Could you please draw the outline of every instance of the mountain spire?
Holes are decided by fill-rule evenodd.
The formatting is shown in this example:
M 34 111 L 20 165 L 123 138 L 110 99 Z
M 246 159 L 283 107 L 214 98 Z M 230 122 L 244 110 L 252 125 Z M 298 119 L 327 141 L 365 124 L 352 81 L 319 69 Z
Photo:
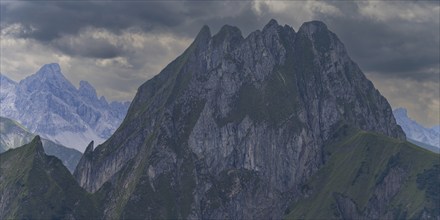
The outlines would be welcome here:
M 314 21 L 304 22 L 299 29 L 299 31 L 301 30 L 306 32 L 307 33 L 311 35 L 312 34 L 318 31 L 328 31 L 327 25 L 321 21 L 315 20 Z
M 97 94 L 95 89 L 89 82 L 82 80 L 79 83 L 79 89 L 78 89 L 80 94 L 84 96 L 88 97 L 92 99 L 97 99 Z
M 264 26 L 263 31 L 264 31 L 268 29 L 275 28 L 273 27 L 277 28 L 279 26 L 278 22 L 274 19 L 272 19 Z
M 31 142 L 31 146 L 33 146 L 35 150 L 36 154 L 41 155 L 45 154 L 45 153 L 42 143 L 41 139 L 39 135 L 36 135 L 32 141 Z
M 57 63 L 49 63 L 51 64 L 47 64 L 43 65 L 37 73 L 38 74 L 46 75 L 47 74 L 55 74 L 62 75 L 61 70 L 61 68 L 59 64 Z
M 213 36 L 213 44 L 215 45 L 219 45 L 225 42 L 229 45 L 230 43 L 230 47 L 234 47 L 244 40 L 240 29 L 234 26 L 228 25 L 224 25 L 217 34 Z
M 195 41 L 199 41 L 201 40 L 203 41 L 210 38 L 211 36 L 211 32 L 209 26 L 205 25 L 201 28 L 201 29 L 197 35 L 195 39 Z

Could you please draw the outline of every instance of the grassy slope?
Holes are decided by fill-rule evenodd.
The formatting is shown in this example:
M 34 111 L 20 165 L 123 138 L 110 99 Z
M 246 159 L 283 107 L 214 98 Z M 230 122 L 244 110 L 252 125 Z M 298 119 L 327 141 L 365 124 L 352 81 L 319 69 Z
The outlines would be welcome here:
M 37 217 L 43 219 L 58 219 L 67 218 L 67 216 L 75 216 L 76 218 L 95 217 L 95 211 L 87 193 L 79 187 L 69 172 L 56 157 L 45 155 L 41 145 L 39 138 L 35 138 L 31 143 L 15 149 L 10 150 L 0 155 L 0 197 L 2 204 L 6 203 L 6 207 L 2 207 L 3 212 L 0 215 L 3 219 L 32 219 Z
M 408 138 L 408 142 L 412 143 L 423 148 L 436 153 L 440 153 L 440 148 L 438 147 L 437 147 L 427 144 L 421 142 Z
M 361 131 L 351 131 L 351 134 L 327 146 L 325 150 L 329 156 L 328 160 L 324 166 L 309 182 L 305 187 L 312 190 L 312 194 L 307 198 L 303 199 L 289 207 L 290 213 L 285 217 L 288 219 L 324 219 L 335 218 L 333 207 L 335 202 L 333 195 L 335 192 L 343 194 L 351 198 L 357 205 L 359 210 L 363 210 L 368 202 L 382 173 L 386 171 L 391 157 L 399 153 L 399 163 L 406 167 L 409 172 L 408 177 L 397 195 L 392 200 L 388 209 L 393 210 L 397 210 L 399 205 L 407 208 L 406 218 L 413 218 L 417 216 L 424 207 L 430 207 L 434 206 L 425 198 L 425 192 L 420 190 L 417 186 L 417 175 L 428 169 L 432 168 L 434 164 L 439 164 L 439 155 L 420 148 L 408 142 L 402 142 L 382 135 Z
M 28 131 L 24 126 L 17 122 L 11 119 L 3 117 L 0 117 L 0 153 L 26 144 L 30 142 L 35 136 L 35 135 Z M 58 144 L 46 139 L 42 139 L 44 150 L 47 155 L 55 156 L 63 161 L 64 164 L 72 174 L 73 172 L 80 159 L 81 159 L 82 153 L 74 149 L 66 147 L 62 145 Z M 13 135 L 14 139 L 13 144 L 3 139 L 2 135 Z
M 9 198 L 1 199 L 2 203 L 7 201 L 12 209 L 9 209 L 7 213 L 0 213 L 0 217 L 6 218 L 14 216 L 17 214 L 21 199 L 27 192 L 19 190 L 24 189 L 25 182 L 27 181 L 32 165 L 34 159 L 35 149 L 30 142 L 29 146 L 23 147 L 8 151 L 4 153 L 0 154 L 0 196 L 5 197 L 5 193 L 8 193 L 7 190 L 16 195 L 15 198 Z M 12 190 L 10 189 L 16 185 L 16 190 Z

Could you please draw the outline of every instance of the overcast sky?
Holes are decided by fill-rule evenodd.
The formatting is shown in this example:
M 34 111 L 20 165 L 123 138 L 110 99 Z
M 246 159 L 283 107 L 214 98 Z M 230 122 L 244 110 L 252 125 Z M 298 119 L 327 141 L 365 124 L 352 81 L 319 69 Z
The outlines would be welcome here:
M 196 1 L 118 1 L 114 2 L 100 1 L 2 1 L 0 2 L 1 10 L 1 55 L 0 72 L 12 79 L 18 81 L 35 72 L 45 63 L 59 63 L 65 76 L 77 86 L 80 80 L 88 80 L 97 90 L 99 95 L 103 95 L 110 100 L 131 100 L 140 85 L 158 73 L 167 64 L 184 51 L 204 24 L 208 25 L 213 33 L 217 32 L 222 25 L 227 24 L 238 26 L 244 35 L 261 28 L 273 17 L 281 24 L 287 24 L 297 30 L 304 21 L 321 20 L 342 40 L 353 60 L 357 62 L 366 75 L 389 101 L 394 108 L 402 106 L 408 109 L 410 116 L 428 127 L 439 123 L 440 87 L 440 50 L 439 37 L 440 1 L 394 1 L 390 2 L 372 1 L 328 1 L 324 2 L 296 1 L 210 1 L 206 2 Z

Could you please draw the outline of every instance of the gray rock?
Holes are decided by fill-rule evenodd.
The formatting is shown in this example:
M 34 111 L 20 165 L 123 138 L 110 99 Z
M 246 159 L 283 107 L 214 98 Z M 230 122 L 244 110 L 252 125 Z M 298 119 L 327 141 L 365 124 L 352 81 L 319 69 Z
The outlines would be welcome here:
M 266 219 L 281 218 L 288 203 L 300 195 L 299 187 L 315 173 L 323 163 L 322 146 L 332 138 L 332 132 L 343 123 L 404 140 L 405 135 L 395 121 L 389 104 L 349 57 L 342 43 L 322 22 L 315 21 L 304 23 L 297 33 L 289 26 L 280 26 L 272 19 L 262 31 L 257 30 L 244 39 L 239 29 L 231 26 L 225 26 L 212 37 L 208 27 L 204 26 L 190 47 L 159 74 L 141 86 L 131 105 L 127 116 L 121 126 L 107 142 L 85 153 L 75 172 L 76 180 L 88 191 L 97 193 L 105 198 L 104 218 L 129 218 Z

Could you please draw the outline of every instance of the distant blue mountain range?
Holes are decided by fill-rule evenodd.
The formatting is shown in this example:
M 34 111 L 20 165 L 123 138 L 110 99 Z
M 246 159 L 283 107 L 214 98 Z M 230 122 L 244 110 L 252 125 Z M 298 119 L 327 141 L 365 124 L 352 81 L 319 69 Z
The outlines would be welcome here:
M 78 89 L 65 78 L 58 64 L 45 64 L 40 70 L 24 79 L 19 82 L 15 82 L 4 75 L 0 74 L 0 116 L 16 120 L 24 126 L 31 132 L 68 147 L 71 147 L 83 152 L 90 141 L 94 140 L 97 145 L 109 138 L 119 125 L 125 116 L 130 103 L 128 102 L 114 102 L 108 103 L 102 95 L 99 99 L 95 89 L 91 84 L 86 81 L 81 81 Z
M 438 149 L 435 151 L 440 151 L 440 125 L 435 126 L 431 128 L 426 128 L 414 120 L 409 117 L 405 108 L 396 108 L 393 112 L 397 122 L 402 128 L 406 135 L 408 140 L 420 146 L 423 145 L 427 145 Z

